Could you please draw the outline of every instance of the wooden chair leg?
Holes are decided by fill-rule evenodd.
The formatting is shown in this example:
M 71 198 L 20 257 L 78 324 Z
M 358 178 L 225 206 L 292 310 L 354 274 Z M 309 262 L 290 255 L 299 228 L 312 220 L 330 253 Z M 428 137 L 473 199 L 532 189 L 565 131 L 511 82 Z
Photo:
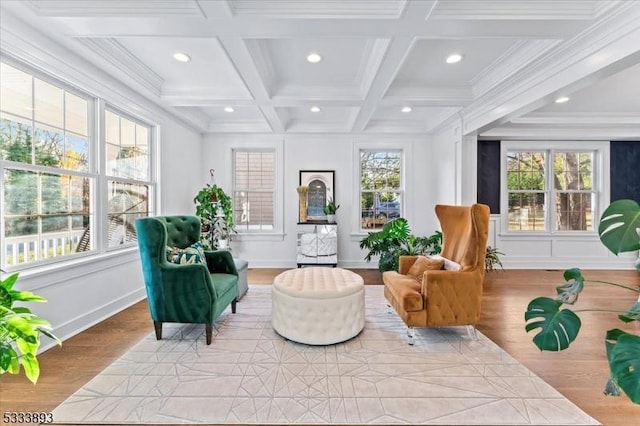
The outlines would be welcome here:
M 206 326 L 206 345 L 210 345 L 212 342 L 212 328 L 213 328 L 211 323 L 207 323 Z
M 154 321 L 154 326 L 156 338 L 157 340 L 161 340 L 162 338 L 162 322 Z
M 237 299 L 234 299 L 231 303 L 231 309 L 233 314 L 237 313 L 236 312 L 236 307 Z

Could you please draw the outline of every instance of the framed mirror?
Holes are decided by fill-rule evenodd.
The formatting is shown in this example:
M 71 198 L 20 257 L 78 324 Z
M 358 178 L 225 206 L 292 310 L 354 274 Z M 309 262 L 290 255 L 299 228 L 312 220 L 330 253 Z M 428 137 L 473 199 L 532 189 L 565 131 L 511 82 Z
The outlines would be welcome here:
M 329 199 L 335 199 L 334 191 L 335 187 L 335 170 L 299 170 L 299 185 L 303 185 L 308 187 L 307 198 L 307 221 L 322 220 L 326 220 L 324 209 Z

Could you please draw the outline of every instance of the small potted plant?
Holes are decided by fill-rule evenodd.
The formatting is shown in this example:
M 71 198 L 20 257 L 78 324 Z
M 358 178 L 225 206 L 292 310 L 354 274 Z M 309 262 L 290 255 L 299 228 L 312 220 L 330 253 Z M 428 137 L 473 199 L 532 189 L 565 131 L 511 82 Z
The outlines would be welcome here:
M 336 221 L 336 213 L 340 206 L 341 205 L 336 205 L 336 204 L 333 199 L 334 198 L 329 198 L 327 205 L 325 206 L 323 210 L 325 214 L 327 217 L 327 221 L 330 223 L 335 223 Z

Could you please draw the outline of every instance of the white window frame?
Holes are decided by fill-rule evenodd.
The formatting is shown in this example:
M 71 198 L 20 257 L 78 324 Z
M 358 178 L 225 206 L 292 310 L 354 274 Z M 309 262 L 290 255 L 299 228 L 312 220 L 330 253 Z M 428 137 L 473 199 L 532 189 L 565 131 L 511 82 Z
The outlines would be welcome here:
M 1 61 L 46 82 L 87 100 L 88 104 L 88 134 L 90 159 L 87 172 L 0 160 L 0 172 L 3 176 L 5 168 L 20 169 L 35 172 L 45 172 L 91 178 L 91 198 L 90 202 L 93 246 L 91 250 L 54 257 L 26 263 L 2 266 L 5 271 L 34 271 L 54 265 L 73 264 L 99 258 L 108 253 L 128 253 L 135 249 L 136 243 L 129 243 L 107 248 L 107 210 L 108 188 L 107 181 L 115 177 L 105 175 L 106 159 L 104 152 L 105 130 L 104 111 L 108 101 L 89 90 L 78 88 L 51 74 L 42 72 L 32 65 L 2 54 L 0 58 Z M 132 114 L 119 107 L 116 102 L 108 102 L 108 109 L 126 118 L 147 126 L 149 130 L 149 182 L 119 178 L 114 179 L 129 183 L 149 185 L 149 215 L 154 215 L 158 210 L 158 149 L 160 126 L 151 119 Z M 4 215 L 0 221 L 0 249 L 4 248 L 5 240 Z M 4 181 L 0 178 L 0 193 L 4 192 Z M 5 212 L 4 206 L 0 204 L 0 211 Z
M 275 201 L 277 193 L 277 183 L 276 179 L 277 165 L 276 150 L 273 148 L 258 147 L 250 148 L 244 148 L 236 147 L 232 149 L 232 159 L 231 164 L 232 174 L 231 197 L 233 201 L 233 205 L 235 205 L 235 194 L 239 191 L 247 191 L 247 188 L 237 188 L 235 179 L 236 173 L 236 158 L 235 153 L 239 152 L 246 153 L 272 153 L 274 160 L 274 180 L 272 190 L 252 190 L 248 192 L 263 193 L 272 193 L 274 202 L 272 207 L 273 227 L 272 229 L 256 229 L 238 228 L 238 223 L 235 224 L 238 234 L 256 234 L 273 233 L 277 226 L 276 223 L 277 218 Z
M 275 175 L 274 192 L 274 226 L 273 230 L 244 230 L 233 235 L 232 239 L 238 241 L 284 241 L 284 229 L 284 140 L 264 140 L 256 142 L 251 140 L 231 140 L 225 142 L 226 162 L 229 166 L 224 169 L 228 172 L 224 174 L 228 186 L 223 182 L 216 182 L 221 186 L 230 188 L 232 197 L 234 189 L 234 151 L 259 151 L 272 150 L 274 153 Z
M 99 214 L 95 204 L 99 177 L 96 165 L 99 157 L 96 148 L 96 125 L 93 119 L 95 115 L 97 99 L 89 93 L 72 86 L 56 77 L 45 73 L 25 63 L 2 55 L 0 61 L 8 65 L 67 92 L 86 100 L 88 105 L 87 118 L 87 136 L 89 148 L 89 155 L 88 170 L 84 171 L 26 163 L 17 162 L 6 160 L 0 160 L 0 211 L 5 212 L 4 199 L 1 195 L 4 191 L 4 173 L 6 169 L 22 170 L 37 173 L 47 173 L 71 176 L 90 179 L 90 192 L 92 196 L 90 202 L 90 223 L 94 224 L 100 221 Z M 46 258 L 30 262 L 8 265 L 0 265 L 7 272 L 28 269 L 67 261 L 93 255 L 100 251 L 99 241 L 95 243 L 93 249 L 85 251 Z M 0 250 L 4 250 L 6 242 L 4 216 L 2 216 L 0 222 Z M 34 117 L 30 117 L 32 124 L 36 122 Z M 92 236 L 96 238 L 97 233 L 93 232 Z M 31 136 L 35 139 L 35 133 Z
M 100 204 L 101 208 L 99 217 L 99 221 L 101 225 L 100 234 L 104 251 L 109 252 L 138 247 L 136 242 L 128 242 L 115 246 L 109 247 L 108 234 L 108 181 L 118 181 L 127 184 L 147 185 L 149 188 L 149 199 L 148 203 L 149 207 L 148 216 L 150 217 L 155 215 L 157 210 L 156 195 L 157 191 L 157 185 L 155 161 L 157 126 L 152 124 L 143 118 L 137 117 L 124 111 L 111 103 L 102 101 L 100 104 L 99 122 L 100 128 L 100 137 L 98 141 L 100 160 Z M 118 177 L 107 173 L 106 168 L 106 112 L 107 110 L 121 117 L 147 127 L 149 136 L 148 144 L 149 180 L 147 181 L 137 179 Z
M 359 239 L 371 232 L 371 229 L 362 228 L 362 221 L 360 207 L 361 194 L 360 177 L 361 170 L 360 157 L 362 151 L 399 151 L 401 154 L 400 187 L 399 191 L 401 194 L 402 199 L 400 216 L 405 218 L 409 221 L 411 221 L 409 205 L 410 183 L 408 177 L 413 176 L 411 168 L 412 162 L 408 160 L 413 158 L 413 144 L 411 141 L 390 139 L 383 141 L 358 141 L 353 144 L 352 159 L 352 167 L 353 173 L 352 178 L 353 186 L 352 195 L 353 205 L 351 217 L 351 234 L 352 238 Z
M 555 141 L 501 141 L 501 189 L 500 198 L 501 234 L 506 235 L 537 236 L 547 236 L 552 235 L 557 236 L 578 237 L 582 236 L 589 237 L 596 236 L 601 213 L 609 202 L 610 197 L 609 184 L 609 141 Z M 552 159 L 555 152 L 572 152 L 570 151 L 593 152 L 593 177 L 592 186 L 595 199 L 593 206 L 592 218 L 593 230 L 555 230 L 556 216 L 555 195 L 557 191 L 554 186 L 552 169 Z M 530 231 L 508 230 L 509 222 L 507 176 L 507 153 L 512 151 L 531 152 L 545 152 L 545 229 L 540 231 Z

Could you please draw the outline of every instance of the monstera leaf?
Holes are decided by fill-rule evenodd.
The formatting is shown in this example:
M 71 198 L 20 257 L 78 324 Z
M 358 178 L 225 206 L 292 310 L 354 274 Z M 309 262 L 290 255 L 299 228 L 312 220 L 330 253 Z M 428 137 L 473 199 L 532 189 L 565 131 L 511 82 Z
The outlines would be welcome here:
M 619 317 L 620 320 L 626 323 L 634 321 L 640 321 L 640 301 L 634 304 L 630 309 L 620 314 Z
M 626 252 L 640 250 L 640 206 L 636 201 L 627 199 L 613 201 L 602 215 L 598 231 L 602 243 L 612 252 L 617 255 L 622 252 Z
M 564 277 L 567 282 L 557 288 L 557 296 L 556 300 L 562 302 L 562 303 L 573 304 L 578 300 L 578 296 L 584 287 L 584 279 L 579 268 L 573 268 L 565 271 L 564 273 Z
M 560 310 L 561 302 L 545 297 L 539 297 L 530 302 L 525 313 L 525 322 L 535 318 L 541 318 L 541 320 L 528 322 L 525 328 L 527 332 L 541 327 L 540 331 L 532 340 L 540 350 L 553 351 L 558 351 L 566 349 L 576 338 L 581 326 L 581 322 L 578 316 L 570 310 L 566 309 Z
M 606 350 L 611 373 L 611 380 L 624 391 L 627 396 L 636 404 L 640 404 L 640 336 L 635 336 L 618 329 L 608 330 L 606 337 Z

